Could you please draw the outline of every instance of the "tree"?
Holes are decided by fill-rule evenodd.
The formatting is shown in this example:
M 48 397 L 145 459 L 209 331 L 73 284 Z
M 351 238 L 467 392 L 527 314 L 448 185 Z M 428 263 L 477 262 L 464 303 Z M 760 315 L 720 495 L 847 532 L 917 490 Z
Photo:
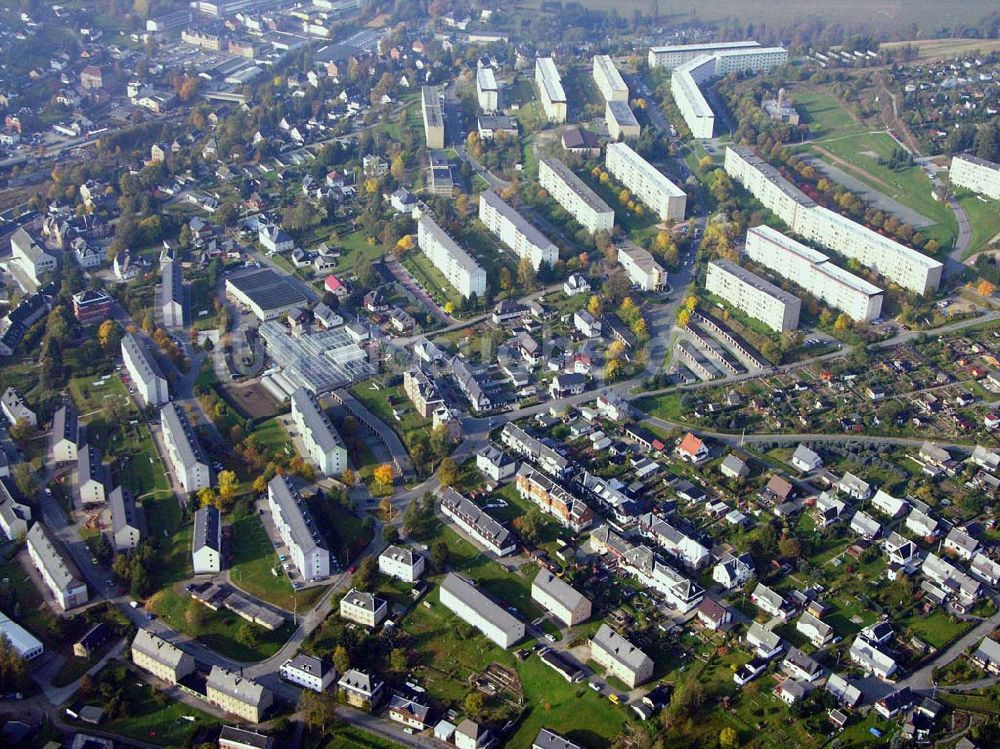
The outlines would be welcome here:
M 253 490 L 258 494 L 263 494 L 267 492 L 268 484 L 268 480 L 265 474 L 262 474 L 256 477 L 252 485 Z
M 36 436 L 38 431 L 36 426 L 32 424 L 24 418 L 18 418 L 15 422 L 9 429 L 9 436 L 22 447 Z
M 236 641 L 249 649 L 253 649 L 259 646 L 259 636 L 255 626 L 249 622 L 243 622 L 237 629 L 235 636 Z
M 336 724 L 336 711 L 337 703 L 335 691 L 331 689 L 317 692 L 305 688 L 301 693 L 298 702 L 297 709 L 302 714 L 304 723 L 314 731 L 318 729 L 321 734 L 326 734 L 328 727 L 333 728 Z
M 523 290 L 529 292 L 533 290 L 535 285 L 535 271 L 530 259 L 526 256 L 520 259 L 518 266 L 518 279 Z
M 463 704 L 465 713 L 474 717 L 478 717 L 482 712 L 485 706 L 485 699 L 483 694 L 478 691 L 473 691 L 466 695 Z
M 841 313 L 836 319 L 834 326 L 834 330 L 838 332 L 842 332 L 849 329 L 851 322 L 850 318 L 845 313 Z
M 802 552 L 801 543 L 798 539 L 792 536 L 784 536 L 778 543 L 778 549 L 783 558 L 790 559 L 798 559 Z
M 437 473 L 438 479 L 443 486 L 454 486 L 458 480 L 458 469 L 456 464 L 452 458 L 446 457 L 441 462 L 438 468 Z
M 676 722 L 694 718 L 706 701 L 706 694 L 703 684 L 696 680 L 689 680 L 676 689 L 671 698 L 669 710 L 669 718 Z
M 227 506 L 233 500 L 239 488 L 239 480 L 234 471 L 228 470 L 224 470 L 219 472 L 217 479 L 220 497 Z
M 337 673 L 342 674 L 350 670 L 351 666 L 351 661 L 350 656 L 346 648 L 342 644 L 338 644 L 335 649 L 332 658 Z
M 355 588 L 362 590 L 367 590 L 373 587 L 376 579 L 377 567 L 377 559 L 373 556 L 367 556 L 360 562 L 351 582 Z
M 984 279 L 979 281 L 976 287 L 976 290 L 979 295 L 987 297 L 992 296 L 995 291 L 995 286 L 987 280 Z
M 406 671 L 409 665 L 409 658 L 405 649 L 396 647 L 392 649 L 390 653 L 390 668 L 397 673 L 401 673 Z
M 392 466 L 388 463 L 377 465 L 373 470 L 373 477 L 380 486 L 392 485 L 394 476 Z
M 110 349 L 117 346 L 120 330 L 118 324 L 113 319 L 106 319 L 100 325 L 98 329 L 98 340 L 101 346 L 106 349 Z
M 519 529 L 521 534 L 525 539 L 533 544 L 537 544 L 540 539 L 543 522 L 541 512 L 535 507 L 531 507 L 527 513 L 520 518 L 520 522 Z
M 356 478 L 353 470 L 349 468 L 345 468 L 341 475 L 341 481 L 349 488 L 354 486 L 356 482 Z
M 34 498 L 39 492 L 39 483 L 36 475 L 30 464 L 22 461 L 15 466 L 14 473 L 15 485 L 23 497 L 30 499 Z
M 599 319 L 603 313 L 603 304 L 600 298 L 596 295 L 592 295 L 588 301 L 587 310 L 595 319 Z
M 216 493 L 211 487 L 204 487 L 198 491 L 197 496 L 198 502 L 202 507 L 215 506 L 219 500 Z
M 450 557 L 450 551 L 447 544 L 444 540 L 439 539 L 431 545 L 430 554 L 431 565 L 439 572 L 443 572 L 447 567 Z
M 720 730 L 719 739 L 719 743 L 721 748 L 726 749 L 734 748 L 737 746 L 738 736 L 736 730 L 729 726 L 727 726 Z
M 396 526 L 386 525 L 382 529 L 382 539 L 388 544 L 396 544 L 400 540 L 398 528 Z
M 391 497 L 383 497 L 379 503 L 379 507 L 382 513 L 390 520 L 392 519 L 393 504 L 392 503 Z

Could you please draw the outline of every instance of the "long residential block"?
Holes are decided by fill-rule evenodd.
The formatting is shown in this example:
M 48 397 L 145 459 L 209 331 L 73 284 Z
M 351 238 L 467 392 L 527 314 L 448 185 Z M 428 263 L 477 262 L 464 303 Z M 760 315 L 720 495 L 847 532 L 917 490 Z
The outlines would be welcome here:
M 940 284 L 943 266 L 939 261 L 901 244 L 845 217 L 816 204 L 748 148 L 730 147 L 726 150 L 725 171 L 738 181 L 766 207 L 777 215 L 792 231 L 806 239 L 861 263 L 902 287 L 918 294 L 926 294 L 936 291 Z
M 525 637 L 525 628 L 524 624 L 465 579 L 454 573 L 449 573 L 440 585 L 440 599 L 442 604 L 465 621 L 478 629 L 489 639 L 501 647 L 507 649 Z
M 625 143 L 612 143 L 607 146 L 606 159 L 606 166 L 610 174 L 657 214 L 664 221 L 672 220 L 679 222 L 683 220 L 686 212 L 686 193 Z
M 164 326 L 169 329 L 183 327 L 184 319 L 185 301 L 181 267 L 171 259 L 165 259 L 161 265 L 161 286 L 159 292 L 159 304 Z
M 168 403 L 161 411 L 161 429 L 169 463 L 178 481 L 186 492 L 193 493 L 211 485 L 211 468 L 207 457 L 183 410 L 174 403 Z
M 950 181 L 955 185 L 996 200 L 1000 200 L 1000 165 L 971 155 L 958 155 L 953 157 L 949 171 Z
M 629 102 L 629 90 L 614 62 L 609 55 L 594 55 L 593 60 L 592 75 L 598 89 L 606 101 L 614 101 Z
M 744 253 L 752 260 L 762 266 L 772 269 L 824 303 L 847 314 L 853 320 L 866 322 L 880 317 L 884 294 L 881 289 L 833 264 L 827 256 L 800 243 L 765 225 L 748 229 Z
M 39 522 L 35 522 L 27 532 L 26 538 L 29 557 L 55 600 L 64 611 L 82 605 L 88 601 L 88 590 L 75 564 L 71 559 L 67 551 L 57 545 L 47 529 Z
M 344 442 L 313 392 L 303 387 L 299 387 L 291 393 L 291 414 L 293 422 L 302 438 L 307 452 L 312 461 L 317 464 L 322 472 L 328 476 L 340 475 L 348 466 L 348 456 Z
M 474 293 L 481 298 L 486 291 L 486 271 L 444 231 L 430 215 L 424 213 L 418 221 L 418 245 L 421 250 L 441 272 L 449 283 L 465 297 L 469 297 Z
M 478 102 L 481 109 L 486 113 L 491 113 L 496 112 L 499 108 L 499 90 L 493 69 L 488 67 L 482 67 L 477 70 L 476 83 L 476 87 Z
M 552 158 L 541 158 L 539 165 L 539 184 L 591 234 L 603 230 L 612 233 L 614 225 L 614 211 L 562 161 Z
M 126 333 L 121 342 L 123 361 L 138 394 L 146 405 L 160 406 L 169 401 L 169 389 L 168 382 L 146 341 L 133 333 Z
M 276 476 L 268 483 L 268 503 L 272 518 L 280 536 L 288 549 L 290 557 L 304 578 L 308 579 L 328 577 L 330 573 L 330 553 L 327 546 L 302 498 L 291 486 L 288 479 L 283 476 Z
M 520 213 L 507 203 L 495 191 L 489 190 L 479 194 L 479 218 L 488 229 L 508 248 L 519 258 L 528 258 L 536 270 L 545 261 L 551 268 L 558 260 L 558 247 L 523 217 Z
M 140 628 L 137 632 L 131 645 L 131 655 L 134 664 L 170 685 L 175 685 L 182 679 L 195 671 L 196 665 L 194 657 L 149 630 Z
M 551 57 L 538 57 L 535 63 L 535 79 L 543 109 L 549 122 L 556 123 L 567 122 L 567 101 L 560 75 L 554 61 Z
M 439 88 L 432 86 L 423 86 L 421 91 L 422 114 L 425 131 L 425 140 L 427 148 L 436 149 L 443 149 L 445 145 L 445 127 Z
M 783 332 L 797 329 L 801 307 L 801 300 L 777 286 L 729 261 L 719 259 L 709 263 L 706 279 L 706 289 L 777 332 Z
M 487 512 L 470 500 L 450 487 L 446 487 L 439 491 L 440 505 L 443 514 L 450 519 L 477 542 L 498 556 L 505 556 L 513 553 L 516 549 L 516 539 L 513 533 L 504 525 L 490 516 Z
M 751 52 L 762 48 L 758 41 L 739 41 L 731 42 L 658 46 L 651 47 L 648 54 L 648 64 L 650 68 L 662 67 L 667 69 L 671 69 L 705 54 L 713 54 L 732 51 L 747 51 Z
M 612 629 L 603 623 L 590 642 L 592 659 L 607 670 L 608 674 L 619 679 L 632 689 L 648 680 L 652 676 L 654 665 L 652 659 L 642 651 Z

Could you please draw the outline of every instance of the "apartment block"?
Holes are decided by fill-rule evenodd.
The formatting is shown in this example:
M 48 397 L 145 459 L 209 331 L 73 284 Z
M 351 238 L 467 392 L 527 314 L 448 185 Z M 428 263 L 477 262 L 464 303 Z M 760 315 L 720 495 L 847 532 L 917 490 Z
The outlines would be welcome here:
M 194 657 L 149 630 L 140 628 L 135 636 L 131 645 L 132 662 L 138 667 L 170 685 L 175 685 L 186 676 L 194 672 L 196 665 Z
M 535 80 L 543 110 L 549 122 L 556 123 L 562 123 L 567 121 L 567 100 L 562 84 L 560 75 L 554 61 L 551 57 L 538 57 L 535 63 Z
M 110 494 L 108 502 L 111 511 L 112 521 L 111 534 L 112 544 L 116 551 L 125 552 L 134 550 L 140 541 L 146 534 L 146 527 L 143 509 L 136 502 L 131 492 L 123 487 L 118 486 Z
M 493 69 L 488 67 L 482 67 L 477 70 L 476 81 L 476 87 L 478 103 L 484 113 L 493 113 L 499 110 L 499 90 Z
M 715 116 L 707 100 L 702 93 L 699 86 L 713 76 L 715 71 L 715 61 L 711 56 L 702 55 L 673 69 L 671 77 L 671 93 L 678 108 L 693 137 L 699 139 L 708 139 L 713 137 Z
M 169 401 L 169 387 L 168 382 L 146 341 L 134 333 L 126 333 L 121 342 L 121 348 L 124 364 L 139 396 L 146 405 L 160 406 Z
M 773 269 L 811 295 L 828 305 L 845 313 L 852 319 L 865 322 L 879 318 L 885 293 L 879 288 L 833 264 L 827 256 L 800 243 L 765 225 L 748 229 L 744 252 L 746 256 L 761 266 Z
M 761 48 L 760 42 L 752 41 L 731 42 L 679 45 L 657 46 L 651 47 L 648 54 L 648 64 L 650 68 L 662 67 L 667 69 L 671 69 L 705 54 L 713 54 L 732 51 L 753 51 Z
M 748 148 L 728 147 L 725 159 L 725 172 L 738 181 L 766 207 L 778 216 L 792 231 L 806 239 L 859 262 L 904 288 L 918 294 L 925 294 L 938 290 L 944 265 L 929 256 L 907 247 L 843 216 L 816 204 Z
M 952 184 L 996 200 L 1000 200 L 1000 165 L 979 158 L 971 155 L 958 155 L 953 157 L 949 171 L 949 176 Z
M 264 715 L 273 702 L 273 694 L 267 689 L 251 679 L 243 677 L 240 673 L 233 672 L 213 665 L 206 681 L 206 696 L 209 703 L 229 713 L 252 723 L 260 723 L 263 719 Z
M 467 580 L 454 573 L 449 573 L 441 584 L 439 590 L 441 604 L 479 630 L 482 634 L 502 648 L 508 648 L 525 637 L 525 625 Z
M 88 601 L 88 590 L 75 564 L 67 552 L 55 544 L 57 543 L 46 528 L 39 522 L 35 522 L 26 534 L 27 547 L 30 559 L 55 600 L 64 611 L 80 606 Z
M 648 251 L 626 240 L 617 246 L 617 255 L 618 263 L 622 266 L 631 282 L 643 291 L 655 291 L 663 289 L 667 282 L 667 273 L 656 261 Z
M 416 582 L 425 572 L 426 561 L 423 556 L 412 549 L 395 545 L 390 545 L 380 555 L 378 559 L 379 569 L 381 573 L 409 583 Z
M 308 456 L 320 469 L 327 476 L 341 475 L 348 466 L 348 456 L 344 442 L 313 392 L 303 387 L 299 387 L 291 393 L 291 413 L 292 419 L 303 441 Z
M 539 165 L 539 184 L 591 234 L 603 230 L 612 233 L 614 226 L 614 211 L 561 160 L 550 158 L 541 158 Z
M 610 140 L 615 141 L 631 138 L 639 138 L 641 130 L 638 121 L 628 103 L 616 100 L 607 100 L 605 108 L 605 122 L 608 129 Z
M 444 406 L 444 399 L 440 394 L 434 381 L 419 367 L 414 367 L 403 374 L 403 390 L 413 405 L 416 412 L 423 418 L 430 418 L 434 411 Z
M 490 516 L 486 511 L 450 487 L 445 487 L 439 491 L 440 505 L 443 514 L 454 522 L 463 531 L 488 550 L 501 557 L 511 554 L 516 550 L 516 539 L 513 533 L 504 525 Z
M 183 410 L 174 403 L 168 403 L 161 411 L 161 429 L 169 463 L 177 479 L 185 491 L 190 494 L 198 491 L 211 485 L 211 469 L 208 459 Z
M 527 464 L 523 463 L 517 471 L 516 484 L 520 496 L 531 501 L 548 514 L 556 518 L 561 524 L 577 533 L 581 532 L 592 525 L 594 518 L 594 513 L 585 501 L 576 496 Z
M 56 463 L 76 461 L 81 443 L 81 437 L 77 411 L 71 403 L 66 402 L 54 413 L 51 432 L 51 448 L 53 460 Z
M 657 214 L 662 221 L 674 220 L 676 223 L 684 220 L 686 209 L 686 193 L 632 149 L 629 145 L 622 143 L 612 143 L 607 146 L 606 159 L 606 166 L 610 174 Z
M 276 475 L 268 484 L 268 504 L 275 525 L 288 550 L 288 555 L 305 579 L 324 578 L 330 575 L 330 553 L 327 546 L 302 498 L 292 487 L 288 478 Z
M 369 628 L 373 628 L 379 625 L 386 617 L 388 610 L 387 602 L 371 593 L 352 589 L 341 599 L 339 609 L 341 618 L 357 623 Z
M 443 149 L 445 145 L 445 126 L 441 101 L 441 96 L 438 88 L 433 86 L 423 86 L 421 91 L 422 114 L 425 131 L 425 139 L 426 147 L 432 149 Z
M 645 682 L 652 676 L 654 664 L 650 657 L 612 629 L 603 623 L 590 642 L 592 659 L 604 668 L 608 674 L 619 679 L 632 689 Z
M 307 689 L 320 693 L 328 689 L 336 677 L 336 671 L 331 662 L 327 659 L 303 654 L 299 654 L 283 663 L 278 672 L 283 679 Z
M 208 574 L 220 572 L 222 567 L 221 548 L 221 516 L 219 510 L 212 506 L 206 506 L 198 509 L 194 516 L 194 529 L 192 541 L 192 550 L 193 570 L 195 574 Z
M 164 327 L 168 329 L 183 327 L 184 321 L 185 302 L 181 266 L 168 258 L 161 263 L 161 285 L 159 291 L 159 305 Z
M 437 223 L 431 216 L 425 213 L 418 219 L 418 245 L 421 250 L 441 272 L 449 283 L 464 297 L 469 297 L 474 293 L 481 298 L 486 291 L 486 273 L 476 260 L 455 242 Z
M 629 102 L 629 90 L 610 55 L 594 55 L 593 60 L 592 75 L 598 89 L 606 101 L 614 101 Z
M 592 605 L 590 600 L 563 580 L 543 567 L 536 576 L 532 584 L 531 597 L 566 626 L 573 626 L 583 622 L 590 618 L 592 610 Z
M 762 278 L 726 260 L 713 260 L 708 266 L 705 285 L 708 291 L 718 296 L 751 317 L 760 321 L 776 332 L 795 330 L 798 326 L 801 307 L 801 300 Z
M 520 213 L 507 203 L 495 191 L 489 190 L 479 194 L 479 218 L 490 231 L 509 249 L 519 258 L 528 258 L 537 271 L 542 262 L 546 262 L 551 268 L 558 260 L 558 249 L 555 244 L 524 218 Z

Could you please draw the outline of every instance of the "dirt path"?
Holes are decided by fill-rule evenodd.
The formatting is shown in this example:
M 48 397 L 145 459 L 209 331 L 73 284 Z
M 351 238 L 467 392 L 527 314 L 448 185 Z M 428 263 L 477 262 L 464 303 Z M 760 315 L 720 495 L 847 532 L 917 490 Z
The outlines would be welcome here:
M 896 189 L 881 179 L 873 175 L 866 170 L 844 160 L 818 144 L 814 143 L 811 147 L 814 149 L 835 166 L 845 171 L 853 173 L 864 180 L 869 180 L 877 185 L 889 195 L 895 195 Z

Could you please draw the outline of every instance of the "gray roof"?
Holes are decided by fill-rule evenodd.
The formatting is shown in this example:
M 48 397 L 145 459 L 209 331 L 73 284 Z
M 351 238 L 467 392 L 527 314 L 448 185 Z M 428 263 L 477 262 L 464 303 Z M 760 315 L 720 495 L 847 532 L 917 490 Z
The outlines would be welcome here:
M 412 567 L 418 560 L 421 556 L 409 548 L 395 545 L 389 545 L 380 555 L 380 557 L 386 557 L 405 564 Z
M 979 546 L 979 542 L 975 539 L 957 527 L 953 527 L 946 538 L 946 542 L 958 547 L 969 553 L 973 553 Z
M 375 596 L 373 593 L 352 589 L 342 598 L 342 603 L 362 609 L 374 613 L 385 605 L 385 601 Z
M 710 261 L 710 266 L 715 266 L 736 277 L 744 283 L 769 296 L 785 304 L 791 304 L 800 301 L 797 297 L 763 278 L 749 271 L 734 263 L 724 259 L 718 259 Z
M 127 350 L 130 358 L 135 364 L 143 378 L 147 382 L 155 378 L 165 379 L 163 372 L 146 342 L 133 333 L 127 333 L 123 338 L 121 344 L 123 352 Z
M 216 551 L 220 551 L 221 519 L 219 511 L 215 507 L 208 506 L 200 508 L 195 514 L 194 521 L 194 536 L 193 547 L 196 551 L 206 546 Z
M 468 581 L 454 573 L 449 573 L 441 584 L 441 589 L 448 592 L 460 600 L 480 617 L 501 629 L 513 640 L 519 639 L 524 634 L 524 625 L 502 607 Z
M 442 127 L 444 122 L 438 87 L 433 86 L 423 86 L 421 92 L 422 112 L 429 126 L 434 127 Z
M 304 555 L 308 556 L 315 548 L 328 549 L 327 544 L 319 532 L 308 509 L 305 505 L 300 495 L 292 488 L 288 479 L 281 475 L 273 477 L 268 486 L 269 493 L 278 507 L 283 520 L 288 526 L 293 541 L 301 550 Z
M 555 64 L 554 60 L 550 57 L 540 57 L 536 59 L 536 71 L 541 72 L 542 84 L 550 101 L 555 102 L 566 102 L 567 100 L 561 81 L 561 77 Z
M 244 746 L 251 747 L 254 749 L 269 749 L 272 745 L 272 740 L 270 736 L 258 733 L 245 729 L 232 726 L 224 726 L 220 735 L 220 740 L 224 740 Z
M 77 467 L 77 473 L 78 487 L 92 480 L 96 481 L 103 484 L 106 478 L 106 473 L 100 452 L 94 445 L 88 445 L 85 447 L 81 447 L 78 452 Z
M 177 668 L 186 654 L 178 647 L 168 642 L 149 630 L 140 627 L 132 643 L 132 648 L 164 665 L 173 668 Z
M 79 433 L 78 416 L 75 408 L 70 403 L 66 403 L 56 411 L 53 418 L 52 434 L 56 440 L 67 439 L 75 444 L 79 444 Z
M 276 309 L 294 305 L 308 305 L 308 300 L 303 292 L 299 289 L 297 285 L 283 276 L 270 269 L 264 269 L 253 273 L 235 278 L 229 277 L 226 282 L 251 299 L 254 303 L 263 310 Z
M 542 728 L 532 744 L 532 749 L 580 749 L 580 746 L 568 740 L 548 729 Z
M 76 566 L 67 553 L 57 546 L 46 528 L 39 522 L 35 522 L 28 531 L 26 535 L 27 541 L 34 551 L 48 575 L 60 590 L 65 592 L 83 585 L 82 579 Z
M 818 662 L 797 648 L 791 647 L 787 653 L 784 662 L 796 667 L 811 675 L 819 672 L 823 669 Z
M 488 540 L 499 548 L 503 548 L 512 542 L 512 533 L 507 527 L 490 516 L 487 512 L 465 497 L 450 487 L 446 487 L 440 491 L 440 502 L 452 512 L 460 517 L 477 531 L 480 536 Z
M 793 459 L 798 459 L 807 463 L 812 463 L 821 458 L 815 451 L 800 443 L 796 448 L 792 456 Z
M 539 571 L 532 584 L 568 608 L 573 609 L 582 602 L 588 600 L 587 597 L 560 578 L 555 575 L 548 570 L 543 568 Z
M 540 163 L 546 166 L 582 201 L 590 208 L 601 213 L 613 213 L 612 209 L 562 161 L 558 159 L 546 157 L 541 159 Z
M 262 686 L 250 679 L 242 677 L 239 673 L 235 673 L 217 666 L 213 666 L 206 682 L 207 686 L 215 689 L 246 704 L 258 706 L 266 702 L 268 691 Z
M 161 411 L 161 424 L 166 427 L 172 436 L 175 449 L 185 467 L 189 467 L 197 463 L 208 465 L 208 459 L 183 410 L 172 402 L 165 405 Z
M 620 126 L 638 126 L 638 122 L 633 112 L 626 101 L 608 100 L 606 103 L 606 109 Z
M 131 492 L 120 485 L 112 491 L 108 500 L 112 516 L 112 529 L 116 534 L 127 526 L 139 530 L 141 534 L 145 532 L 144 516 L 141 508 L 136 505 L 135 500 Z
M 165 259 L 161 264 L 161 268 L 162 282 L 160 292 L 159 303 L 161 307 L 172 303 L 183 304 L 184 299 L 183 292 L 182 272 L 180 266 L 171 259 Z
M 373 678 L 369 673 L 355 669 L 350 669 L 343 674 L 337 684 L 342 688 L 347 687 L 353 690 L 371 694 L 381 685 L 377 678 Z
M 284 667 L 293 668 L 321 678 L 323 677 L 333 669 L 332 663 L 327 659 L 308 655 L 300 653 L 283 664 Z
M 532 224 L 525 219 L 520 213 L 506 202 L 493 190 L 487 190 L 479 195 L 479 199 L 494 209 L 502 216 L 511 222 L 530 244 L 544 249 L 554 246 L 553 242 Z
M 628 669 L 636 672 L 642 670 L 650 660 L 649 656 L 636 647 L 606 624 L 603 623 L 591 641 Z
M 301 413 L 305 427 L 310 432 L 310 437 L 324 453 L 340 448 L 344 448 L 344 443 L 329 417 L 321 407 L 314 393 L 304 387 L 298 387 L 291 393 L 291 401 L 292 409 Z

